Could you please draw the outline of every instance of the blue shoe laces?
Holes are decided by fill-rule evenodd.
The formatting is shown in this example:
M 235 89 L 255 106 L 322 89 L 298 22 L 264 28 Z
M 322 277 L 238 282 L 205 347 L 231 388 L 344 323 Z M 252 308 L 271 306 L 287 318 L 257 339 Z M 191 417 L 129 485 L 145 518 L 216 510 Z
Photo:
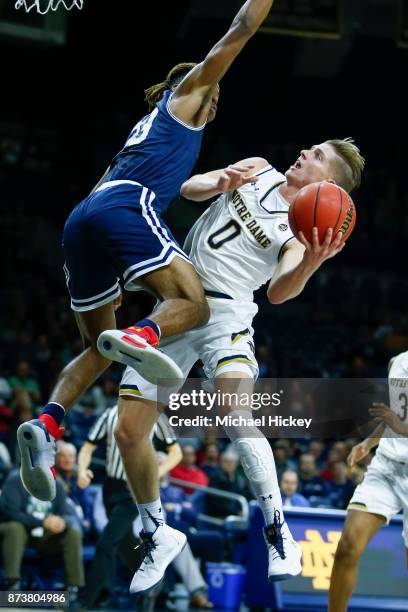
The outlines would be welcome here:
M 276 552 L 273 557 L 273 560 L 279 557 L 282 559 L 286 559 L 286 554 L 284 548 L 284 541 L 286 538 L 282 535 L 281 530 L 283 525 L 285 521 L 281 521 L 281 514 L 279 510 L 274 510 L 274 523 L 264 527 L 264 531 L 267 542 L 274 548 Z

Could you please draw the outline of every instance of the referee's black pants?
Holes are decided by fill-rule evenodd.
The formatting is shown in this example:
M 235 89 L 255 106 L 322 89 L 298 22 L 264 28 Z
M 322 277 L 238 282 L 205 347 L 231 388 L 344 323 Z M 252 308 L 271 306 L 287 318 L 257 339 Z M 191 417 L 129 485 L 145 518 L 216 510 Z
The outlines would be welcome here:
M 138 513 L 137 507 L 131 496 L 125 481 L 111 478 L 106 478 L 103 488 L 103 499 L 107 514 L 108 522 L 104 529 L 96 546 L 95 557 L 86 580 L 84 603 L 87 608 L 93 608 L 104 586 L 115 576 L 117 551 L 120 543 L 126 536 L 132 532 L 132 524 Z

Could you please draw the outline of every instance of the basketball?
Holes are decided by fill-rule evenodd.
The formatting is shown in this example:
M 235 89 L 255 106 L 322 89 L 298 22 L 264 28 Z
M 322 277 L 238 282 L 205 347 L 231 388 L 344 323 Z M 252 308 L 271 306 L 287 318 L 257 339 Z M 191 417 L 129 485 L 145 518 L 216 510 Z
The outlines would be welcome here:
M 299 231 L 303 232 L 306 239 L 312 243 L 312 228 L 317 226 L 320 245 L 324 239 L 329 228 L 333 228 L 333 241 L 339 231 L 343 233 L 345 240 L 350 236 L 355 226 L 356 214 L 354 203 L 348 193 L 338 185 L 325 181 L 310 184 L 302 188 L 297 195 L 289 210 L 289 224 L 294 234 L 298 238 Z

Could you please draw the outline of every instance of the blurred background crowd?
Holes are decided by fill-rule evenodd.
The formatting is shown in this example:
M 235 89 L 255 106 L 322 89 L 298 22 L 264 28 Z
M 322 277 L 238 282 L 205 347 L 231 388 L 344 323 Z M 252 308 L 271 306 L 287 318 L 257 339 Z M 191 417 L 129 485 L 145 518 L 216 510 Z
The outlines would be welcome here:
M 277 377 L 386 377 L 388 359 L 408 346 L 408 322 L 405 305 L 408 298 L 408 288 L 400 260 L 393 258 L 394 245 L 406 232 L 406 191 L 386 156 L 381 160 L 370 160 L 362 188 L 355 197 L 359 218 L 355 234 L 340 257 L 324 266 L 295 301 L 278 306 L 269 305 L 262 289 L 256 295 L 260 311 L 254 322 L 256 351 L 262 379 Z M 63 175 L 64 164 L 58 161 L 65 134 L 25 128 L 16 124 L 14 134 L 1 142 L 0 170 L 6 204 L 0 212 L 3 298 L 0 303 L 0 486 L 8 488 L 16 477 L 14 469 L 19 463 L 15 434 L 19 424 L 37 415 L 46 400 L 60 369 L 83 349 L 69 302 L 63 274 L 60 241 L 62 216 L 53 209 L 60 207 L 60 184 L 67 185 L 71 194 L 63 193 L 63 201 L 75 203 L 82 191 Z M 93 457 L 94 478 L 90 490 L 78 488 L 76 455 L 86 441 L 90 429 L 105 410 L 116 405 L 121 368 L 115 365 L 84 395 L 67 416 L 64 440 L 72 444 L 61 450 L 57 465 L 59 477 L 74 514 L 71 518 L 75 585 L 83 586 L 83 563 L 88 569 L 103 526 L 104 505 L 100 491 L 106 477 L 104 466 L 105 448 L 101 443 Z M 345 509 L 356 484 L 361 480 L 370 458 L 351 471 L 345 461 L 355 440 L 271 439 L 285 505 Z M 203 564 L 207 561 L 242 561 L 242 533 L 226 530 L 225 518 L 240 515 L 240 504 L 234 499 L 196 497 L 194 490 L 163 483 L 170 491 L 166 508 L 173 516 L 174 524 L 188 533 L 193 553 Z M 234 453 L 228 447 L 227 440 L 181 441 L 182 460 L 170 475 L 183 481 L 206 485 L 251 498 L 251 492 Z M 233 138 L 224 130 L 222 138 L 211 132 L 204 169 L 219 167 L 243 157 Z M 179 200 L 168 218 L 180 240 L 205 207 Z M 142 318 L 153 304 L 149 295 L 126 295 L 118 316 L 119 327 Z M 280 169 L 288 166 L 303 143 L 273 145 L 266 155 Z M 103 590 L 94 605 L 111 602 L 115 592 L 117 606 L 125 606 L 126 580 L 123 569 L 117 582 Z M 41 571 L 23 570 L 14 585 L 46 583 L 47 568 L 42 565 Z M 24 542 L 24 563 L 30 567 L 30 542 Z M 220 520 L 215 526 L 198 518 L 203 513 Z M 15 555 L 14 544 L 10 553 L 3 538 L 3 555 Z M 101 143 L 92 144 L 92 155 L 100 155 Z M 199 363 L 191 375 L 202 376 Z M 49 584 L 58 584 L 58 578 L 51 574 Z M 0 520 L 11 521 L 7 511 Z M 130 125 L 133 118 L 129 116 L 123 125 Z M 47 557 L 40 551 L 43 565 Z
M 19 424 L 37 415 L 61 369 L 83 349 L 65 287 L 60 243 L 63 224 L 73 206 L 89 192 L 121 146 L 132 126 L 144 113 L 142 89 L 164 78 L 172 64 L 201 58 L 209 43 L 228 27 L 224 15 L 216 22 L 206 15 L 190 23 L 183 22 L 191 1 L 162 6 L 159 21 L 147 5 L 136 10 L 135 3 L 125 1 L 119 13 L 101 1 L 68 21 L 66 44 L 55 48 L 27 46 L 0 39 L 3 52 L 13 51 L 14 62 L 5 62 L 3 79 L 15 78 L 16 65 L 21 78 L 11 87 L 0 114 L 0 258 L 1 280 L 0 323 L 0 522 L 3 557 L 15 566 L 14 586 L 54 586 L 59 583 L 43 549 L 40 562 L 29 538 L 42 538 L 49 509 L 34 507 L 11 518 L 6 501 L 22 495 L 15 470 L 19 463 L 15 434 Z M 381 30 L 380 15 L 368 34 L 360 1 L 361 15 L 338 41 L 305 41 L 259 34 L 228 75 L 222 87 L 218 118 L 207 131 L 197 171 L 213 170 L 252 155 L 265 157 L 283 173 L 305 148 L 329 138 L 354 136 L 368 160 L 362 186 L 353 196 L 357 209 L 357 228 L 341 255 L 323 266 L 296 300 L 275 307 L 269 304 L 262 289 L 255 295 L 260 310 L 254 322 L 256 351 L 261 378 L 286 377 L 347 378 L 386 377 L 389 357 L 408 348 L 408 286 L 405 242 L 408 229 L 408 180 L 399 135 L 405 110 L 403 96 L 393 99 L 386 93 L 394 87 L 392 72 L 386 68 L 378 79 L 378 66 L 391 66 L 402 75 L 406 69 L 406 54 Z M 238 461 L 226 440 L 209 439 L 204 442 L 179 440 L 181 462 L 169 475 L 187 482 L 183 487 L 162 479 L 162 494 L 172 521 L 187 532 L 194 556 L 204 561 L 242 560 L 245 532 L 229 527 L 228 516 L 239 516 L 242 509 L 236 498 L 201 497 L 190 487 L 193 482 L 252 498 Z M 65 444 L 59 448 L 57 470 L 61 485 L 59 503 L 46 527 L 54 534 L 68 526 L 62 559 L 72 587 L 84 585 L 83 564 L 88 568 L 106 521 L 101 489 L 106 480 L 103 439 L 92 456 L 93 481 L 84 488 L 78 487 L 77 456 L 97 419 L 116 404 L 121 368 L 114 366 L 75 405 L 66 420 Z M 285 505 L 345 509 L 356 484 L 361 481 L 370 456 L 351 471 L 345 463 L 354 439 L 271 439 Z M 206 205 L 177 200 L 168 215 L 168 222 L 180 242 Z M 147 294 L 127 295 L 117 317 L 119 327 L 136 321 L 148 313 L 153 301 Z M 138 46 L 137 23 L 154 23 L 147 47 Z M 106 67 L 115 51 L 120 55 L 111 85 L 106 86 Z M 146 49 L 158 45 L 167 52 L 157 62 L 146 56 Z M 124 597 L 128 580 L 125 572 L 118 572 L 119 597 Z M 4 537 L 3 526 L 11 520 L 15 523 L 11 541 Z M 16 544 L 30 571 L 20 573 Z M 373 121 L 368 110 L 375 100 L 379 121 Z M 90 81 L 88 91 L 78 90 L 78 82 Z M 27 91 L 40 92 L 27 105 Z M 201 515 L 212 516 L 215 521 L 206 522 Z M 106 588 L 112 597 L 115 583 Z M 198 364 L 192 375 L 202 375 Z M 328 53 L 327 65 L 320 59 Z

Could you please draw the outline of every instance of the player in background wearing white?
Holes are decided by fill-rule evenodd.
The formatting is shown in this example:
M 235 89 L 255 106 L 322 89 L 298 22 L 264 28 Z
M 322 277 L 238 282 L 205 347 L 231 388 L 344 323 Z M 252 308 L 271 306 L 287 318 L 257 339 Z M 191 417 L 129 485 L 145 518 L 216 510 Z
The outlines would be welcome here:
M 404 514 L 403 538 L 406 550 L 407 568 L 408 566 L 408 352 L 404 352 L 392 359 L 389 368 L 389 391 L 390 407 L 383 404 L 375 404 L 368 412 L 380 422 L 373 435 L 354 447 L 348 458 L 350 468 L 370 453 L 371 449 L 378 445 L 376 453 L 361 484 L 357 487 L 348 507 L 348 513 L 335 556 L 331 579 L 329 595 L 329 612 L 346 612 L 349 600 L 354 590 L 357 581 L 360 558 L 373 537 L 393 516 L 403 510 Z
M 176 362 L 186 378 L 197 359 L 203 360 L 206 377 L 214 380 L 216 389 L 223 393 L 242 391 L 250 394 L 259 371 L 254 354 L 252 320 L 257 311 L 252 292 L 270 279 L 267 293 L 270 303 L 277 304 L 296 297 L 303 289 L 308 280 L 324 261 L 340 252 L 345 245 L 341 233 L 332 241 L 332 230 L 328 230 L 325 240 L 319 245 L 316 227 L 313 233 L 313 244 L 309 244 L 301 235 L 302 244 L 295 240 L 288 223 L 289 206 L 304 185 L 326 179 L 337 183 L 349 191 L 359 184 L 364 161 L 352 140 L 329 140 L 309 150 L 303 150 L 295 164 L 283 175 L 262 158 L 250 158 L 228 168 L 193 177 L 182 186 L 182 194 L 189 199 L 200 201 L 222 194 L 196 222 L 186 239 L 185 248 L 199 275 L 210 304 L 211 315 L 208 324 L 162 343 L 161 349 Z M 230 426 L 226 432 L 233 442 L 264 515 L 265 523 L 264 533 L 269 552 L 269 579 L 281 580 L 300 573 L 300 547 L 294 542 L 283 516 L 282 504 L 273 455 L 269 442 L 256 428 L 240 431 Z M 149 444 L 148 434 L 157 415 L 157 387 L 147 382 L 129 367 L 125 372 L 120 388 L 119 410 L 133 413 L 138 444 Z M 149 471 L 144 480 L 131 482 L 137 498 L 151 489 L 155 490 L 157 478 Z M 131 590 L 142 581 L 148 569 L 154 565 L 154 550 L 141 567 L 144 573 L 136 572 Z M 226 411 L 237 410 L 237 406 L 223 406 Z M 153 523 L 144 528 L 153 532 Z

